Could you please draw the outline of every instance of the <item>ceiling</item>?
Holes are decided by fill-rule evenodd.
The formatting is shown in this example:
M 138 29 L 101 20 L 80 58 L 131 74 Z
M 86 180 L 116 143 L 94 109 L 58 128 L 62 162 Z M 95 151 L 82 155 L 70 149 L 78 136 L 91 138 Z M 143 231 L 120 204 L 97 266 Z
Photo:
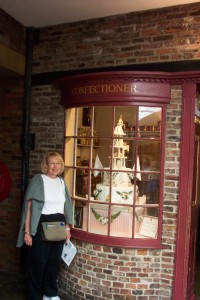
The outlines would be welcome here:
M 0 7 L 10 15 L 14 17 L 18 21 L 27 27 L 45 27 L 45 26 L 61 24 L 102 17 L 132 12 L 179 5 L 192 3 L 200 1 L 188 0 L 114 0 L 39 0 L 0 0 Z

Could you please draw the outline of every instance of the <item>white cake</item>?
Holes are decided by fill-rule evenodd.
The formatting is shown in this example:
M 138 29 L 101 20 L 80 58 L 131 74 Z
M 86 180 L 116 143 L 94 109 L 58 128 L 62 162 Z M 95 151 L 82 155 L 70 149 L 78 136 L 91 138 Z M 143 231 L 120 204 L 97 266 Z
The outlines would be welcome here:
M 108 186 L 110 186 L 110 174 L 112 174 L 112 186 L 115 187 L 124 187 L 124 188 L 132 186 L 131 179 L 133 178 L 133 174 L 131 173 L 131 169 L 129 168 L 124 168 L 126 167 L 118 169 L 119 171 L 114 172 L 110 173 L 111 172 L 105 171 L 103 173 L 103 185 Z M 128 171 L 126 172 L 120 172 L 121 170 L 124 171 Z M 127 172 L 130 171 L 130 173 Z
M 112 169 L 117 171 L 112 172 L 108 172 L 109 168 L 105 168 L 103 172 L 103 182 L 96 185 L 96 188 L 93 193 L 96 199 L 103 202 L 110 201 L 110 194 L 111 196 L 111 202 L 114 203 L 133 204 L 133 200 L 136 195 L 137 197 L 137 186 L 136 189 L 136 193 L 134 193 L 134 186 L 131 181 L 133 178 L 133 174 L 131 169 L 126 167 L 126 161 L 125 150 L 129 152 L 129 147 L 124 143 L 122 138 L 125 134 L 122 127 L 123 123 L 121 116 L 120 117 L 117 126 L 115 127 L 114 134 L 117 137 L 114 141 L 112 163 Z M 110 192 L 110 183 L 111 185 L 111 195 Z M 112 174 L 112 178 L 110 178 L 110 174 Z

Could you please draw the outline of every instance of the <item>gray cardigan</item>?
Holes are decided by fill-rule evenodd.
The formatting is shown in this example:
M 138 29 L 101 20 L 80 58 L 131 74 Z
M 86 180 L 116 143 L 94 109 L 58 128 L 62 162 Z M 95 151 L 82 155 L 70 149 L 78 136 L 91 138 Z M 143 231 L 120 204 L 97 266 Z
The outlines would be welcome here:
M 24 241 L 24 236 L 25 222 L 27 214 L 28 208 L 28 201 L 32 199 L 31 216 L 31 220 L 30 229 L 31 235 L 35 235 L 37 231 L 37 228 L 40 218 L 44 204 L 44 185 L 42 177 L 39 173 L 33 177 L 28 187 L 25 197 L 22 209 L 21 219 L 19 233 L 17 243 L 17 247 L 21 247 L 23 245 Z M 64 211 L 65 219 L 67 224 L 72 224 L 72 205 L 70 196 L 67 188 L 65 184 L 63 179 L 61 179 L 61 181 L 65 186 L 65 198 L 66 200 L 64 206 Z

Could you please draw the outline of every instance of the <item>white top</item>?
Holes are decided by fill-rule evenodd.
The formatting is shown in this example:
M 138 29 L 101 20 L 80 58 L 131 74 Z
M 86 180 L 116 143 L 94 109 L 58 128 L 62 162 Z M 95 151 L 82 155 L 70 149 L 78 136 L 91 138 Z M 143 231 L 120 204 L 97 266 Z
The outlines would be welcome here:
M 53 179 L 43 174 L 42 177 L 44 184 L 45 203 L 42 212 L 42 214 L 46 214 L 46 215 L 59 213 L 63 214 L 64 212 L 65 193 L 64 184 L 61 179 L 57 177 L 58 178 Z

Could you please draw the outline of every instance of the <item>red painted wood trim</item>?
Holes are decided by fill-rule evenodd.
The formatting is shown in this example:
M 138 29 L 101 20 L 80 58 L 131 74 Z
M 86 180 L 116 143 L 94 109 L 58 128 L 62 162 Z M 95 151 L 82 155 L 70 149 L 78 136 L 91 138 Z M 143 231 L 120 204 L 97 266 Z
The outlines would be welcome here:
M 183 83 L 183 101 L 182 118 L 181 141 L 181 149 L 180 170 L 179 193 L 178 201 L 177 238 L 177 247 L 176 252 L 175 271 L 173 300 L 190 300 L 186 298 L 187 284 L 188 257 L 189 245 L 189 241 L 191 209 L 191 192 L 192 186 L 193 164 L 194 136 L 194 119 L 196 87 L 196 83 L 189 82 L 187 83 Z
M 63 105 L 67 108 L 80 106 L 103 105 L 111 105 L 123 103 L 123 105 L 139 102 L 141 103 L 145 102 L 157 104 L 158 103 L 167 104 L 170 100 L 170 85 L 168 80 L 162 80 L 158 77 L 162 73 L 157 73 L 153 74 L 149 72 L 110 72 L 104 73 L 96 73 L 72 76 L 57 80 L 56 83 L 61 89 L 61 99 Z
M 121 247 L 127 248 L 150 249 L 154 248 L 155 249 L 166 249 L 166 246 L 164 246 L 160 244 L 160 240 L 156 239 L 144 239 L 146 238 L 138 239 L 131 239 L 120 237 L 114 237 L 97 234 L 89 233 L 78 229 L 72 228 L 71 232 L 73 238 L 87 242 L 95 243 L 96 244 L 123 248 Z

